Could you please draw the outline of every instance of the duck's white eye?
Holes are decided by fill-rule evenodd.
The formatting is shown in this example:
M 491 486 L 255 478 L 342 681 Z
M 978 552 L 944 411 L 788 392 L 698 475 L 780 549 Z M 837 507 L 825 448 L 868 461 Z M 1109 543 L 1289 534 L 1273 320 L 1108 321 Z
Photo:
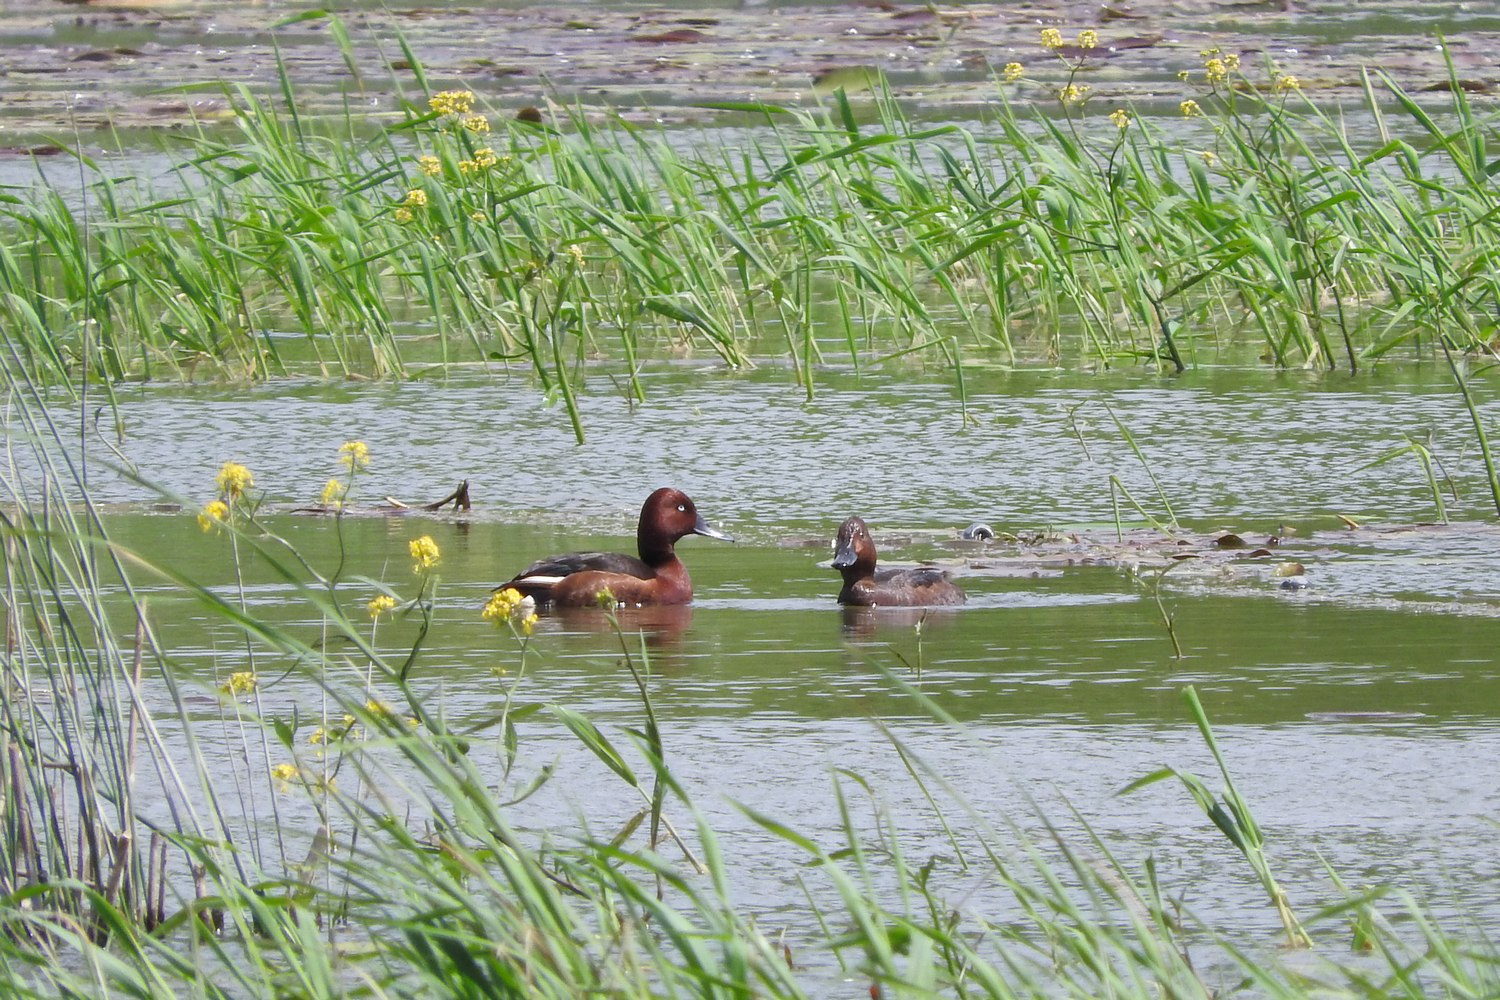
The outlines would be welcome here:
M 676 509 L 680 512 L 685 512 L 686 508 L 685 505 L 678 505 Z

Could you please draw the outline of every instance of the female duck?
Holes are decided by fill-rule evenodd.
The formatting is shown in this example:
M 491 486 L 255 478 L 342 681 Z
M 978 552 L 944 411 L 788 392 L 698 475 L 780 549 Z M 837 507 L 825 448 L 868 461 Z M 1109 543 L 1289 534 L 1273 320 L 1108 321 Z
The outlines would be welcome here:
M 639 558 L 617 553 L 588 552 L 559 555 L 537 561 L 504 585 L 534 598 L 539 605 L 584 606 L 596 604 L 599 594 L 607 589 L 619 603 L 629 605 L 665 605 L 690 603 L 694 592 L 687 569 L 675 554 L 674 543 L 685 535 L 694 534 L 729 541 L 734 540 L 708 524 L 696 510 L 692 500 L 681 491 L 663 487 L 650 494 L 642 508 L 637 531 Z
M 864 606 L 921 606 L 962 604 L 967 600 L 963 590 L 952 582 L 944 570 L 925 567 L 876 571 L 877 551 L 865 522 L 860 517 L 850 517 L 840 527 L 835 542 L 835 554 L 831 565 L 842 572 L 844 585 L 838 597 L 840 604 Z

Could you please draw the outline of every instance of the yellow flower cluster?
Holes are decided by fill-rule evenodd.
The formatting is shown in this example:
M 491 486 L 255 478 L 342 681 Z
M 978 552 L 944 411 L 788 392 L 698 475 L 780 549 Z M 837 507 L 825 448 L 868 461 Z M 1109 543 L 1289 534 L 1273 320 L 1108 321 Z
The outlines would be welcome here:
M 309 745 L 318 746 L 333 744 L 347 738 L 354 731 L 356 719 L 354 715 L 344 714 L 338 722 L 325 727 L 319 726 L 309 735 Z
M 366 605 L 367 611 L 372 620 L 378 621 L 381 616 L 393 610 L 397 605 L 397 601 L 391 596 L 384 594 L 379 594 L 372 598 Z
M 1180 111 L 1183 117 L 1196 117 L 1203 116 L 1203 112 L 1199 104 L 1195 100 L 1189 99 L 1181 102 L 1179 106 Z
M 428 197 L 426 192 L 421 189 L 412 189 L 408 191 L 402 204 L 409 208 L 415 208 L 426 207 L 428 204 Z
M 475 150 L 473 158 L 475 163 L 482 168 L 487 168 L 495 166 L 498 162 L 498 158 L 493 149 L 488 147 L 484 147 L 479 149 Z
M 452 90 L 440 92 L 429 99 L 429 106 L 432 112 L 441 115 L 458 115 L 467 113 L 472 109 L 474 101 L 474 94 L 467 90 Z
M 252 474 L 246 466 L 232 461 L 226 461 L 221 466 L 216 476 L 216 485 L 223 496 L 230 499 L 243 495 L 248 489 L 254 485 Z
M 1131 119 L 1130 113 L 1124 109 L 1117 109 L 1109 114 L 1109 118 L 1119 130 L 1123 131 L 1130 125 Z
M 582 267 L 585 262 L 585 256 L 584 251 L 581 245 L 574 243 L 567 248 L 567 252 L 577 266 Z
M 1059 99 L 1063 105 L 1069 106 L 1083 103 L 1087 98 L 1088 93 L 1091 88 L 1085 85 L 1068 84 L 1059 91 Z
M 1276 92 L 1281 93 L 1300 90 L 1301 88 L 1300 82 L 1296 76 L 1292 75 L 1285 75 L 1280 77 L 1276 80 L 1275 87 Z
M 326 483 L 320 496 L 320 504 L 324 507 L 337 509 L 342 507 L 342 503 L 346 490 L 345 484 L 335 478 L 330 478 Z
M 364 707 L 366 712 L 376 719 L 391 723 L 395 723 L 399 718 L 395 710 L 387 702 L 372 698 L 367 700 Z M 419 720 L 411 716 L 407 716 L 404 721 L 409 728 L 417 728 L 420 724 Z
M 1089 49 L 1097 47 L 1098 43 L 1098 36 L 1097 32 L 1091 29 L 1087 29 L 1080 32 L 1077 43 L 1080 48 Z
M 298 779 L 301 773 L 298 767 L 289 763 L 280 763 L 270 768 L 270 775 L 278 784 L 281 791 L 286 791 L 292 781 Z
M 197 516 L 197 520 L 200 527 L 204 532 L 208 532 L 224 523 L 229 515 L 229 506 L 221 500 L 215 500 L 206 504 Z
M 479 210 L 475 210 L 469 214 L 470 220 L 476 223 L 484 223 L 488 221 L 488 218 L 485 213 Z
M 1205 62 L 1205 78 L 1210 85 L 1221 83 L 1227 80 L 1229 71 L 1223 60 L 1218 58 L 1211 58 Z
M 1228 70 L 1237 70 L 1240 66 L 1240 56 L 1235 53 L 1225 53 L 1217 46 L 1200 50 L 1199 55 L 1206 67 L 1211 61 L 1221 61 Z
M 237 694 L 254 692 L 258 683 L 257 675 L 251 671 L 233 672 L 229 677 L 219 688 L 221 692 L 232 697 Z
M 367 444 L 361 440 L 350 440 L 340 446 L 340 460 L 344 465 L 352 470 L 362 470 L 368 468 L 370 453 Z
M 1003 78 L 1005 82 L 1014 82 L 1020 79 L 1024 72 L 1022 64 L 1015 62 L 1009 62 L 1003 68 Z
M 410 209 L 403 206 L 397 208 L 394 213 L 394 217 L 397 222 L 403 224 L 408 223 L 413 220 L 413 215 Z
M 476 133 L 487 133 L 491 131 L 491 126 L 487 117 L 481 114 L 470 114 L 460 119 L 460 124 L 465 130 Z
M 510 621 L 525 635 L 531 635 L 538 621 L 538 617 L 535 612 L 535 599 L 529 596 L 524 596 L 513 588 L 505 588 L 494 593 L 482 611 L 482 618 L 492 622 L 498 626 Z
M 1050 49 L 1055 49 L 1060 47 L 1064 44 L 1060 30 L 1053 28 L 1044 28 L 1040 34 L 1040 40 L 1043 47 Z
M 430 176 L 438 176 L 442 171 L 442 165 L 441 161 L 437 156 L 429 155 L 424 155 L 418 158 L 419 167 L 423 174 Z
M 430 570 L 438 564 L 440 557 L 440 549 L 430 536 L 425 536 L 409 541 L 409 552 L 414 561 L 413 573 L 422 573 Z

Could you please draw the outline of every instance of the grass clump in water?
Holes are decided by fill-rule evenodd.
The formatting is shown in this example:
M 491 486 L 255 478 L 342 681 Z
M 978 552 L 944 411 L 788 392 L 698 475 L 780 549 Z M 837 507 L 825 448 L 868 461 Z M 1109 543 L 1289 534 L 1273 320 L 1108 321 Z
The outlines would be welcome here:
M 313 120 L 301 115 L 285 82 L 283 104 L 233 88 L 231 126 L 172 139 L 178 160 L 168 181 L 131 179 L 86 158 L 87 213 L 52 186 L 9 197 L 0 249 L 0 314 L 31 377 L 73 383 L 86 371 L 108 381 L 215 373 L 237 379 L 306 371 L 352 377 L 408 377 L 432 366 L 526 364 L 584 434 L 576 403 L 590 358 L 611 357 L 625 364 L 624 392 L 641 398 L 640 365 L 661 354 L 705 352 L 732 368 L 781 352 L 810 395 L 822 364 L 841 355 L 857 366 L 912 355 L 953 370 L 962 396 L 965 364 L 1145 362 L 1177 371 L 1225 348 L 1258 342 L 1270 364 L 1360 368 L 1400 350 L 1486 352 L 1493 333 L 1494 176 L 1482 154 L 1494 124 L 1474 110 L 1450 65 L 1450 99 L 1440 108 L 1420 104 L 1382 72 L 1366 77 L 1364 106 L 1333 116 L 1289 76 L 1257 81 L 1214 51 L 1176 122 L 1121 107 L 1104 114 L 1073 76 L 1090 51 L 1059 46 L 1069 82 L 1033 110 L 1001 101 L 985 125 L 920 127 L 883 91 L 858 109 L 843 91 L 815 110 L 745 105 L 764 125 L 752 134 L 680 136 L 566 111 L 541 124 L 487 115 L 469 91 L 439 91 L 382 127 L 363 119 Z M 1019 64 L 1003 72 L 1002 94 L 1031 85 Z M 1371 124 L 1364 138 L 1344 123 L 1356 112 Z

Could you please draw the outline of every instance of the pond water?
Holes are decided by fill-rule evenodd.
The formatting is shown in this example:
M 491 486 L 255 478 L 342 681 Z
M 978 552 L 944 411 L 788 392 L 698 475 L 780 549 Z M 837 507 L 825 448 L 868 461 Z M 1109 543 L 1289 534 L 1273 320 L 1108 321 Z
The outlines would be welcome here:
M 478 618 L 489 589 L 538 556 L 571 549 L 632 549 L 635 512 L 651 488 L 679 485 L 737 545 L 690 538 L 680 546 L 698 593 L 692 608 L 626 611 L 623 625 L 642 632 L 651 657 L 651 689 L 673 767 L 724 838 L 738 898 L 770 927 L 811 928 L 795 867 L 780 844 L 732 808 L 740 801 L 820 838 L 837 828 L 831 769 L 848 768 L 869 779 L 917 858 L 952 851 L 879 724 L 892 727 L 992 823 L 1036 830 L 1033 801 L 1068 830 L 1067 801 L 1132 865 L 1155 855 L 1170 891 L 1223 927 L 1245 928 L 1271 948 L 1279 928 L 1245 864 L 1176 785 L 1116 796 L 1124 784 L 1166 763 L 1211 776 L 1213 767 L 1179 694 L 1196 684 L 1237 777 L 1268 833 L 1274 866 L 1303 910 L 1334 898 L 1324 860 L 1356 887 L 1384 882 L 1411 889 L 1449 916 L 1500 916 L 1493 818 L 1500 809 L 1500 715 L 1500 584 L 1494 573 L 1500 542 L 1461 404 L 1442 371 L 1409 365 L 1354 377 L 1208 368 L 1174 380 L 1134 374 L 996 373 L 972 379 L 967 426 L 949 385 L 912 374 L 833 374 L 810 404 L 779 370 L 732 374 L 661 365 L 648 378 L 648 403 L 629 410 L 599 372 L 583 406 L 588 443 L 575 447 L 564 417 L 523 380 L 224 389 L 130 388 L 120 397 L 121 455 L 192 508 L 164 514 L 96 448 L 90 478 L 117 539 L 231 594 L 234 579 L 227 539 L 200 533 L 191 516 L 223 459 L 248 463 L 267 496 L 268 523 L 326 571 L 347 551 L 344 595 L 357 610 L 381 579 L 406 596 L 415 589 L 405 542 L 429 533 L 443 550 L 436 625 L 413 677 L 460 727 L 493 718 L 509 684 L 521 701 L 557 702 L 593 716 L 613 738 L 642 721 L 638 695 L 601 613 L 544 615 L 524 677 L 515 676 L 515 644 Z M 927 614 L 842 611 L 827 544 L 838 521 L 855 512 L 869 519 L 886 561 L 942 560 L 971 594 L 968 606 Z M 556 725 L 535 716 L 521 726 L 525 777 L 556 760 L 555 789 L 517 808 L 517 822 L 541 835 L 613 831 L 639 806 L 621 783 Z M 244 645 L 191 601 L 160 587 L 150 605 L 181 676 L 202 684 L 192 710 L 217 716 L 211 685 L 246 665 Z M 374 455 L 358 496 L 430 500 L 468 478 L 477 507 L 469 514 L 320 517 L 287 512 L 315 498 L 346 438 L 366 439 Z M 1115 474 L 1158 519 L 1164 506 L 1104 406 L 1133 434 L 1181 523 L 1185 560 L 1160 585 L 1185 655 L 1176 659 L 1153 596 L 1154 567 L 1171 547 L 1126 510 L 1127 545 L 1116 542 L 1109 477 Z M 1408 434 L 1428 440 L 1453 477 L 1455 525 L 1414 527 L 1435 514 L 1425 478 L 1410 456 L 1367 466 Z M 261 659 L 266 712 L 316 716 L 323 697 L 314 682 Z M 247 601 L 316 642 L 320 630 L 291 590 L 251 568 Z M 1209 539 L 1226 527 L 1253 544 L 1280 533 L 1273 558 L 1213 552 Z M 979 519 L 1023 542 L 959 543 L 956 530 Z M 964 724 L 962 731 L 933 723 L 902 684 L 911 684 Z M 1307 590 L 1282 591 L 1272 565 L 1295 559 L 1306 568 Z M 380 645 L 395 651 L 416 627 L 403 619 L 381 627 Z M 285 804 L 288 831 L 314 822 Z M 250 750 L 250 773 L 269 763 Z
M 580 402 L 585 444 L 527 378 L 426 378 L 402 384 L 281 381 L 250 387 L 118 387 L 118 435 L 106 415 L 91 440 L 89 482 L 115 540 L 231 596 L 238 592 L 228 539 L 199 532 L 193 518 L 223 460 L 247 463 L 266 497 L 265 522 L 325 572 L 344 558 L 340 595 L 357 611 L 381 582 L 412 595 L 407 540 L 429 533 L 442 549 L 436 622 L 412 677 L 459 730 L 493 720 L 509 687 L 520 701 L 557 703 L 590 715 L 619 743 L 643 713 L 616 636 L 599 612 L 544 615 L 522 675 L 514 643 L 478 617 L 491 588 L 539 556 L 576 549 L 631 550 L 639 503 L 655 486 L 678 485 L 737 543 L 684 542 L 698 597 L 690 608 L 625 610 L 621 623 L 650 654 L 652 696 L 672 768 L 722 838 L 736 897 L 769 932 L 811 932 L 800 868 L 785 847 L 735 809 L 740 802 L 837 847 L 836 768 L 869 780 L 857 817 L 870 830 L 884 814 L 917 864 L 931 855 L 960 905 L 993 916 L 1001 904 L 964 872 L 887 731 L 917 753 L 996 829 L 1045 839 L 1042 812 L 1069 837 L 1086 821 L 1128 866 L 1155 857 L 1168 893 L 1222 928 L 1274 949 L 1280 926 L 1243 860 L 1175 784 L 1117 795 L 1128 782 L 1167 763 L 1210 777 L 1214 768 L 1180 695 L 1195 685 L 1268 839 L 1273 867 L 1304 916 L 1337 896 L 1325 864 L 1357 889 L 1382 883 L 1411 890 L 1459 929 L 1500 919 L 1494 818 L 1500 811 L 1500 535 L 1464 407 L 1445 368 L 1409 361 L 1358 374 L 1279 372 L 1207 349 L 1187 375 L 992 369 L 973 357 L 962 407 L 949 377 L 916 367 L 821 367 L 811 401 L 776 364 L 732 373 L 700 360 L 647 365 L 644 404 L 621 402 L 619 369 L 592 365 Z M 667 141 L 698 146 L 706 133 L 682 121 L 754 129 L 760 117 L 696 109 L 693 102 L 764 100 L 810 107 L 827 70 L 879 64 L 914 119 L 967 122 L 982 136 L 997 65 L 1023 60 L 1028 79 L 1008 95 L 1049 108 L 1068 69 L 1037 46 L 1039 26 L 1094 26 L 1100 5 L 717 4 L 680 11 L 629 4 L 443 3 L 351 5 L 353 76 L 322 18 L 290 24 L 277 35 L 292 86 L 308 110 L 387 123 L 415 86 L 389 39 L 404 33 L 438 86 L 468 86 L 496 110 L 557 101 L 669 126 Z M 107 164 L 173 193 L 171 167 L 182 155 L 159 130 L 221 121 L 228 102 L 204 81 L 230 75 L 262 94 L 277 89 L 276 58 L 261 5 L 123 0 L 80 8 L 18 1 L 0 10 L 10 87 L 0 118 L 0 187 L 32 185 L 37 172 L 76 200 L 77 165 L 50 145 L 58 134 L 128 150 Z M 1329 103 L 1359 104 L 1362 64 L 1385 66 L 1422 101 L 1445 102 L 1446 70 L 1430 33 L 1446 32 L 1458 77 L 1488 91 L 1500 19 L 1482 3 L 1298 3 L 1119 3 L 1086 70 L 1097 116 L 1117 103 L 1180 122 L 1178 71 L 1201 72 L 1200 48 L 1222 45 L 1260 75 L 1272 63 Z M 149 607 L 214 765 L 240 777 L 235 808 L 263 815 L 266 768 L 281 757 L 215 737 L 223 677 L 254 665 L 266 713 L 312 726 L 327 702 L 315 680 L 259 653 L 178 590 L 147 585 Z M 633 793 L 545 714 L 524 721 L 516 786 L 555 763 L 556 779 L 514 811 L 516 824 L 538 838 L 614 832 L 640 806 Z M 931 614 L 840 610 L 828 541 L 849 514 L 869 520 L 886 562 L 938 561 L 959 576 L 970 603 Z M 374 452 L 349 517 L 297 514 L 338 470 L 337 446 L 358 437 Z M 243 600 L 312 643 L 323 634 L 294 589 L 250 564 Z M 386 516 L 368 510 L 381 497 L 431 501 L 470 481 L 473 512 Z M 1432 447 L 1453 525 L 1442 525 L 1423 469 L 1411 454 L 1372 464 L 1412 438 Z M 276 801 L 294 855 L 317 821 L 290 795 Z M 381 623 L 378 644 L 394 652 L 413 639 L 415 621 Z M 990 545 L 959 542 L 957 530 L 981 519 L 1008 536 Z M 1303 566 L 1306 589 L 1283 590 L 1282 564 Z M 1122 491 L 1160 523 L 1180 522 L 1176 534 L 1153 532 Z M 934 724 L 915 691 L 961 724 Z M 1214 548 L 1225 530 L 1244 536 L 1244 551 Z M 1354 111 L 1355 143 L 1375 133 Z

